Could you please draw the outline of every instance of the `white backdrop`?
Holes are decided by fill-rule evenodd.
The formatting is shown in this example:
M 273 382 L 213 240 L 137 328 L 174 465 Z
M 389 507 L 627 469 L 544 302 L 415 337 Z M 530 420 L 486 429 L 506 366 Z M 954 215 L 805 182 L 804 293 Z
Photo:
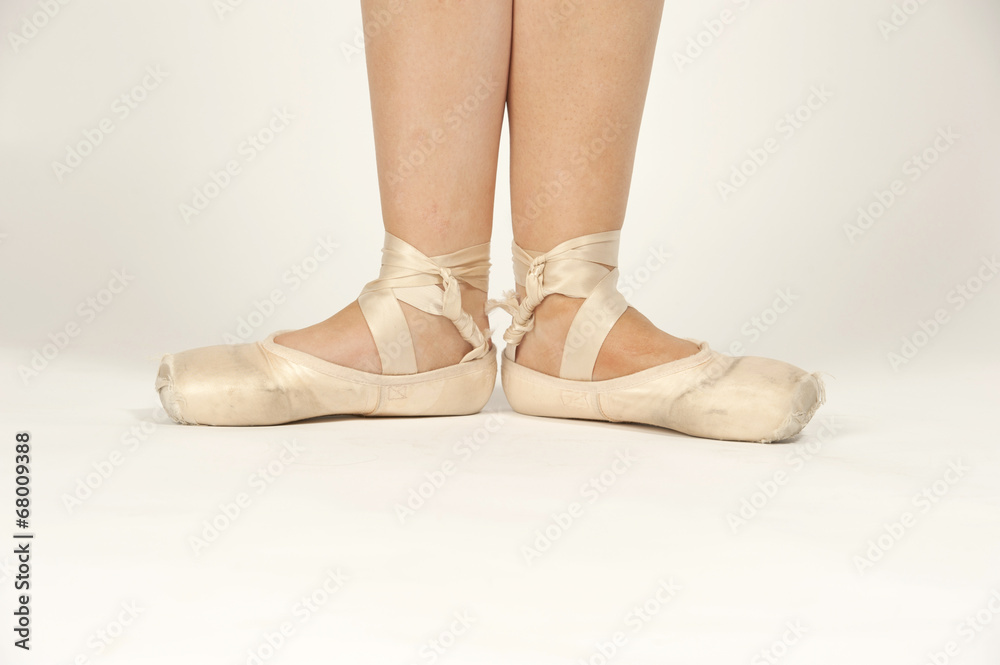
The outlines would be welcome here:
M 810 368 L 834 371 L 853 361 L 890 374 L 988 352 L 998 318 L 998 285 L 990 281 L 970 300 L 951 291 L 971 279 L 998 247 L 1000 112 L 1000 4 L 987 0 L 927 4 L 879 2 L 743 3 L 671 2 L 665 9 L 620 260 L 622 272 L 643 283 L 629 300 L 674 334 L 704 338 L 721 348 L 742 341 L 742 352 L 779 356 Z M 0 53 L 0 211 L 3 343 L 17 350 L 3 370 L 13 373 L 70 323 L 80 328 L 52 364 L 69 355 L 134 366 L 166 351 L 221 342 L 276 288 L 286 297 L 269 318 L 250 316 L 254 336 L 318 321 L 350 301 L 377 274 L 381 231 L 363 52 L 354 47 L 362 19 L 356 3 L 237 4 L 183 1 L 157 4 L 104 1 L 61 5 L 50 19 L 37 3 L 10 0 L 0 8 L 6 43 Z M 500 167 L 494 237 L 492 295 L 512 286 L 506 151 Z M 893 368 L 887 355 L 900 349 L 941 308 L 948 323 L 907 364 Z M 132 281 L 99 311 L 85 302 L 107 286 L 117 269 Z M 672 255 L 667 266 L 648 274 L 641 266 L 654 247 Z M 268 128 L 277 111 L 280 130 L 259 150 L 245 141 Z M 857 222 L 859 206 L 879 211 L 878 193 L 889 208 L 865 227 Z M 196 203 L 196 189 L 213 196 L 204 210 L 185 218 L 180 206 Z M 319 237 L 339 246 L 326 261 L 310 262 Z M 240 171 L 218 189 L 211 178 L 233 159 Z M 768 312 L 780 290 L 794 300 L 787 312 Z M 285 273 L 303 264 L 315 270 L 305 282 Z M 722 181 L 742 185 L 720 194 Z
M 799 439 L 785 447 L 708 442 L 653 428 L 537 419 L 510 413 L 499 388 L 484 413 L 464 418 L 401 420 L 338 419 L 269 428 L 187 428 L 167 424 L 152 387 L 160 354 L 308 325 L 345 306 L 377 272 L 382 237 L 359 9 L 356 2 L 6 0 L 0 4 L 0 445 L 0 495 L 11 499 L 13 432 L 30 429 L 33 440 L 36 653 L 24 654 L 5 641 L 0 660 L 19 662 L 194 663 L 251 662 L 293 601 L 342 564 L 354 580 L 285 647 L 276 662 L 412 663 L 455 612 L 471 609 L 482 620 L 451 656 L 454 663 L 601 662 L 595 644 L 610 638 L 627 609 L 676 575 L 684 589 L 657 624 L 631 639 L 627 662 L 768 662 L 755 655 L 795 646 L 786 663 L 923 662 L 957 642 L 964 663 L 996 663 L 1000 560 L 996 434 L 1000 228 L 1000 5 L 994 0 L 860 0 L 667 2 L 619 261 L 630 302 L 673 334 L 707 339 L 717 349 L 777 357 L 829 375 L 829 401 Z M 642 460 L 536 565 L 523 562 L 523 545 L 625 452 Z M 284 476 L 203 555 L 191 545 L 268 462 Z M 502 150 L 494 232 L 492 296 L 512 287 L 506 150 Z M 414 520 L 402 526 L 393 507 L 455 458 L 461 469 Z M 92 641 L 132 601 L 149 612 L 104 654 Z M 13 557 L 0 554 L 1 612 L 11 617 Z M 489 443 L 467 464 L 452 445 L 482 435 Z M 983 616 L 973 644 L 957 626 L 968 615 Z M 802 643 L 784 628 L 801 620 L 810 631 Z M 286 465 L 289 439 L 302 448 Z M 733 526 L 737 511 L 753 523 Z

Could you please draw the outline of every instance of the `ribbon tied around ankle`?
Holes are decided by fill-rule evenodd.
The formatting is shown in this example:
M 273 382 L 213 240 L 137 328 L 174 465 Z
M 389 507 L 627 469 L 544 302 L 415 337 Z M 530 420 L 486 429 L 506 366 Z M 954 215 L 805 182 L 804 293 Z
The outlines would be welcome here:
M 544 273 L 547 257 L 543 254 L 532 258 L 524 276 L 524 280 L 521 284 L 525 289 L 525 295 L 519 302 L 513 294 L 508 294 L 505 300 L 496 304 L 512 314 L 512 322 L 503 335 L 505 342 L 515 346 L 520 343 L 526 333 L 534 327 L 534 310 L 544 299 L 547 295 L 544 284 Z M 515 250 L 525 251 L 514 245 Z
M 513 321 L 504 334 L 504 340 L 515 347 L 534 326 L 534 309 L 549 295 L 558 294 L 586 300 L 580 311 L 585 318 L 597 313 L 603 322 L 599 336 L 586 345 L 586 353 L 578 353 L 574 348 L 564 353 L 563 368 L 575 375 L 586 375 L 585 367 L 595 353 L 593 346 L 598 349 L 607 331 L 628 306 L 616 287 L 618 276 L 617 266 L 620 231 L 608 231 L 577 237 L 564 242 L 545 253 L 523 249 L 514 242 L 512 249 L 516 284 L 524 288 L 524 295 L 520 300 L 510 291 L 502 301 L 490 301 L 488 309 L 501 308 L 511 314 Z
M 379 278 L 367 284 L 362 291 L 359 301 L 382 357 L 384 369 L 386 364 L 392 365 L 393 373 L 416 373 L 415 363 L 412 359 L 412 348 L 402 362 L 386 351 L 399 336 L 409 340 L 409 334 L 401 311 L 395 303 L 390 303 L 387 298 L 404 302 L 426 313 L 445 317 L 452 321 L 462 338 L 473 347 L 461 361 L 464 362 L 484 357 L 489 349 L 489 339 L 478 327 L 470 314 L 462 308 L 461 281 L 483 291 L 487 291 L 489 267 L 489 243 L 473 246 L 450 254 L 429 257 L 396 236 L 386 233 L 382 262 Z
M 441 314 L 451 320 L 460 334 L 473 348 L 463 360 L 471 360 L 485 356 L 488 349 L 488 340 L 478 327 L 470 314 L 462 308 L 462 295 L 459 282 L 450 268 L 442 267 L 440 270 L 444 291 L 441 302 Z

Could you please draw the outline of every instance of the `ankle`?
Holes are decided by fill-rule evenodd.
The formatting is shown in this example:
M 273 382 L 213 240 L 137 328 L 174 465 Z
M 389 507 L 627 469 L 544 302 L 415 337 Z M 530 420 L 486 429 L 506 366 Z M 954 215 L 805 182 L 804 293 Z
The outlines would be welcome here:
M 413 345 L 418 371 L 423 372 L 438 369 L 459 363 L 472 347 L 462 336 L 451 320 L 444 316 L 428 314 L 404 303 L 401 303 Z M 462 307 L 472 318 L 474 323 L 485 336 L 489 325 L 485 310 L 486 293 L 462 283 Z
M 485 332 L 489 327 L 489 320 L 486 313 L 487 293 L 462 282 L 461 286 L 462 298 L 462 308 L 471 315 L 478 328 L 486 334 Z
M 553 294 L 546 297 L 534 309 L 532 327 L 517 346 L 515 359 L 538 371 L 555 376 L 559 374 L 565 341 L 574 317 L 584 301 L 582 298 L 573 298 L 559 294 Z
M 549 294 L 533 310 L 534 326 L 524 337 L 533 335 L 537 337 L 556 337 L 560 339 L 567 333 L 574 317 L 582 305 L 585 299 L 571 297 L 560 294 Z M 518 298 L 524 298 L 523 289 L 518 287 Z
M 598 355 L 591 378 L 596 381 L 615 378 L 640 371 L 644 369 L 692 355 L 698 351 L 698 346 L 686 340 L 675 337 L 659 329 L 642 314 L 630 307 L 622 316 L 609 333 Z M 546 297 L 534 310 L 534 324 L 517 346 L 515 361 L 533 370 L 554 376 L 560 376 L 564 349 L 573 320 L 585 299 L 554 294 Z

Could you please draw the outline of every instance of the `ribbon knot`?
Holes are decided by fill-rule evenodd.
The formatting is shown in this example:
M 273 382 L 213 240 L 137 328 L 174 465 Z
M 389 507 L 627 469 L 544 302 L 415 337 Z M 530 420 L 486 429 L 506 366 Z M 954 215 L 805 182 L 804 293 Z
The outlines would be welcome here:
M 513 321 L 503 336 L 508 345 L 516 346 L 534 326 L 534 310 L 548 295 L 561 294 L 569 297 L 588 299 L 604 278 L 615 280 L 617 273 L 611 276 L 617 263 L 620 231 L 609 231 L 582 236 L 565 241 L 546 252 L 530 251 L 519 247 L 515 241 L 512 245 L 515 279 L 516 283 L 524 288 L 524 296 L 519 300 L 511 293 L 502 301 L 494 301 L 492 306 L 502 308 L 511 314 Z M 602 287 L 608 290 L 614 288 L 614 284 L 609 287 Z
M 411 349 L 399 362 L 393 362 L 394 354 L 382 351 L 396 343 L 408 326 L 397 301 L 402 302 L 430 314 L 443 316 L 451 320 L 462 337 L 472 348 L 461 361 L 466 362 L 487 356 L 489 349 L 489 337 L 480 330 L 470 314 L 462 308 L 461 281 L 484 292 L 487 288 L 489 267 L 489 243 L 477 245 L 445 255 L 427 256 L 401 239 L 386 233 L 380 277 L 365 286 L 358 300 L 383 359 L 383 371 L 387 370 L 386 364 L 390 363 L 388 373 L 401 374 L 416 373 L 415 357 Z
M 440 267 L 439 270 L 442 280 L 443 291 L 442 304 L 442 314 L 453 321 L 459 318 L 462 311 L 461 292 L 458 281 L 447 267 Z
M 546 257 L 542 255 L 532 260 L 527 273 L 525 286 L 527 297 L 533 300 L 537 299 L 540 303 L 542 298 L 541 294 L 544 292 L 544 270 L 546 263 Z
M 512 315 L 512 324 L 504 333 L 504 340 L 509 344 L 516 345 L 520 343 L 526 333 L 533 329 L 534 323 L 533 313 L 536 308 L 548 294 L 544 287 L 544 271 L 546 263 L 546 258 L 543 254 L 532 259 L 527 271 L 525 281 L 525 296 L 518 302 L 513 296 L 508 299 L 510 305 L 517 305 L 509 308 L 505 307 Z

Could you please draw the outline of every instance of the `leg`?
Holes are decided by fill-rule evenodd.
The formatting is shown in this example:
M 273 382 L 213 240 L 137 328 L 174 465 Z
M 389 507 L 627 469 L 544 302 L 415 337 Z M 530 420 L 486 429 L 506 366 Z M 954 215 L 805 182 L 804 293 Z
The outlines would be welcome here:
M 429 0 L 404 0 L 402 13 L 391 14 L 388 0 L 361 0 L 365 21 L 378 14 L 394 16 L 387 26 L 365 41 L 384 229 L 431 257 L 490 241 L 497 163 L 510 57 L 512 0 L 477 3 Z M 277 337 L 276 342 L 341 365 L 372 372 L 382 371 L 376 348 L 356 301 L 323 323 Z M 413 336 L 418 370 L 425 371 L 457 363 L 470 348 L 449 320 L 402 305 Z M 486 294 L 463 283 L 463 307 L 483 330 L 488 327 L 485 311 Z
M 617 243 L 624 216 L 642 113 L 663 4 L 661 0 L 621 0 L 617 2 L 587 2 L 555 0 L 516 0 L 508 106 L 511 130 L 512 206 L 514 214 L 515 270 L 520 284 L 518 303 L 504 302 L 515 318 L 507 333 L 502 377 L 506 396 L 514 410 L 527 415 L 645 423 L 701 437 L 742 441 L 772 442 L 793 436 L 804 427 L 825 397 L 821 380 L 782 361 L 751 357 L 735 358 L 663 333 L 628 305 L 617 290 Z
M 639 131 L 663 5 L 662 0 L 574 3 L 575 9 L 562 15 L 566 3 L 560 0 L 516 0 L 508 106 L 511 136 L 511 188 L 515 243 L 528 250 L 546 251 L 569 238 L 622 228 Z M 629 308 L 613 327 L 598 355 L 593 380 L 617 377 L 694 354 L 698 347 L 661 331 L 633 308 Z M 567 330 L 582 300 L 552 294 L 535 309 L 535 325 L 517 348 L 517 363 L 548 374 L 557 375 Z

